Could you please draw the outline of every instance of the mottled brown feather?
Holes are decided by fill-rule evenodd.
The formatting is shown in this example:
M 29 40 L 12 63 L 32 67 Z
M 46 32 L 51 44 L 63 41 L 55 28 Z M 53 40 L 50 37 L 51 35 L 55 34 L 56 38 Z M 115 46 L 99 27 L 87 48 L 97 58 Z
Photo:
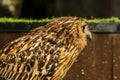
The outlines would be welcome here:
M 86 36 L 88 35 L 87 33 L 83 31 L 85 25 L 87 25 L 84 21 L 79 19 L 76 17 L 62 17 L 51 21 L 44 26 L 43 27 L 39 27 L 31 31 L 26 35 L 15 40 L 8 44 L 0 50 L 0 76 L 3 78 L 10 80 L 62 80 L 73 63 L 79 54 L 85 47 L 87 45 L 87 41 Z

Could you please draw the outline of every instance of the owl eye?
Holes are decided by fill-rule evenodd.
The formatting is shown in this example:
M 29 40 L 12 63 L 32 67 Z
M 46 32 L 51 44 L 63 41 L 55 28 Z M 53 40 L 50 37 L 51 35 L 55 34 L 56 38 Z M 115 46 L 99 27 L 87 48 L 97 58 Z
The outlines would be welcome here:
M 87 25 L 86 24 L 82 26 L 84 27 L 82 28 L 83 32 L 85 32 Z

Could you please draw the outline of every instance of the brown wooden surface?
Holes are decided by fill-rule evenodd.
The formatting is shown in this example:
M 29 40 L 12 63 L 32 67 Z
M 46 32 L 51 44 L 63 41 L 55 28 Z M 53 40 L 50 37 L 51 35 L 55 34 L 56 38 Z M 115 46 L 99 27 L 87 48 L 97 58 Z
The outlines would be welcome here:
M 0 33 L 0 48 L 1 48 L 6 44 L 12 41 L 21 36 L 25 35 L 27 33 Z
M 120 49 L 120 33 L 93 33 L 93 38 L 92 40 L 85 49 L 78 57 L 76 61 L 70 69 L 67 74 L 64 80 L 120 80 Z M 0 48 L 6 44 L 7 43 L 25 34 L 26 33 L 0 33 Z
M 115 68 L 113 68 L 114 70 L 113 74 L 114 73 L 113 77 L 114 79 L 112 80 L 120 80 L 120 34 L 114 34 L 113 39 L 113 54 L 114 52 L 113 59 L 113 65 L 114 63 L 113 67 Z

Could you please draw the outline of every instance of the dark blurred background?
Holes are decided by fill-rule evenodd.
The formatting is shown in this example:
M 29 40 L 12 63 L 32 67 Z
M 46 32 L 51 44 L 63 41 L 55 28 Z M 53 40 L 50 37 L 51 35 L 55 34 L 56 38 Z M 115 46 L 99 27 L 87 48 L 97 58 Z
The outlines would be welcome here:
M 72 16 L 85 17 L 89 18 L 94 17 L 99 18 L 103 18 L 115 16 L 116 17 L 120 17 L 120 0 L 0 0 L 0 17 L 7 17 L 24 18 L 28 18 L 37 19 L 49 17 L 48 18 L 54 17 L 67 16 Z

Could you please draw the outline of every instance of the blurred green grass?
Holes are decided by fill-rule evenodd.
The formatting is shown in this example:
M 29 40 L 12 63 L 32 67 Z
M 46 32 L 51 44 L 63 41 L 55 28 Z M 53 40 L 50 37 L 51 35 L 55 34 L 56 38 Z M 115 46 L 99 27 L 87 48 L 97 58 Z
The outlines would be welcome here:
M 10 18 L 2 17 L 4 18 L 0 18 L 0 23 L 5 23 L 10 22 L 8 23 L 17 22 L 23 22 L 28 23 L 39 22 L 43 23 L 41 22 L 48 22 L 52 20 L 53 19 L 55 19 L 55 17 L 50 19 L 51 18 L 37 19 L 27 19 L 23 18 L 19 19 L 15 18 Z M 92 23 L 97 23 L 104 22 L 102 23 L 116 22 L 120 22 L 120 19 L 116 17 L 112 17 L 110 18 L 90 18 L 92 19 L 83 18 L 81 18 L 87 22 Z

